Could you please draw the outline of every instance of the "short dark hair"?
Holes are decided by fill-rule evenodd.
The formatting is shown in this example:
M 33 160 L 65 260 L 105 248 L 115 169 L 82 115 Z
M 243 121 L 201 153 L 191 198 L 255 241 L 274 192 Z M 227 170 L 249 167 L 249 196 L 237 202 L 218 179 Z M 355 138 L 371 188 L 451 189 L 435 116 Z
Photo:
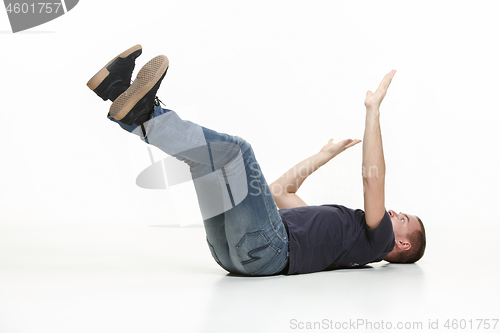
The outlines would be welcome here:
M 419 217 L 415 216 L 419 223 L 421 228 L 421 230 L 414 231 L 413 233 L 409 235 L 409 239 L 411 246 L 410 250 L 406 251 L 399 252 L 397 256 L 389 261 L 395 263 L 413 263 L 421 259 L 424 254 L 426 246 L 426 237 L 424 225 Z

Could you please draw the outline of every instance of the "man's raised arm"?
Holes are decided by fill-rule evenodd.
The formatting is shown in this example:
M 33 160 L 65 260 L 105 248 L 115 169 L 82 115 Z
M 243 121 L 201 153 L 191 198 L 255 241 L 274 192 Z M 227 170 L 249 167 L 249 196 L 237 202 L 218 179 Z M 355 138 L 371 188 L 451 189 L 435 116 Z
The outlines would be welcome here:
M 363 161 L 362 168 L 364 192 L 364 205 L 366 221 L 369 228 L 373 229 L 377 227 L 385 214 L 384 190 L 385 184 L 385 165 L 379 119 L 379 110 L 381 103 L 396 72 L 395 69 L 386 75 L 375 92 L 368 91 L 364 103 L 366 107 L 366 116 L 365 129 L 363 141 Z

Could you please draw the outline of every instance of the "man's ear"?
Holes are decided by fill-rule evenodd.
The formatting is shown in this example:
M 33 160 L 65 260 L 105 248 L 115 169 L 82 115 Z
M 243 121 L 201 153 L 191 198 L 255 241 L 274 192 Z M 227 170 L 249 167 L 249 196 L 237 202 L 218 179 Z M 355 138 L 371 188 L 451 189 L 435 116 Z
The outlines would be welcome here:
M 399 249 L 404 250 L 409 250 L 411 248 L 411 244 L 407 240 L 403 240 L 399 239 L 401 240 L 396 240 L 396 245 Z

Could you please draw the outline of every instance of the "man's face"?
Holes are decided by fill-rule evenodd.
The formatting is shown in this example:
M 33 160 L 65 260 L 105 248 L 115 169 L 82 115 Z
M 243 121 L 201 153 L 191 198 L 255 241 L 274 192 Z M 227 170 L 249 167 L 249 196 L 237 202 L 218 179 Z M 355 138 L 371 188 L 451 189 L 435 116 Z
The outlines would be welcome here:
M 403 213 L 397 213 L 392 210 L 388 210 L 388 213 L 391 219 L 396 240 L 397 239 L 403 239 L 408 240 L 409 235 L 413 233 L 414 231 L 421 230 L 420 224 L 415 216 L 409 214 Z

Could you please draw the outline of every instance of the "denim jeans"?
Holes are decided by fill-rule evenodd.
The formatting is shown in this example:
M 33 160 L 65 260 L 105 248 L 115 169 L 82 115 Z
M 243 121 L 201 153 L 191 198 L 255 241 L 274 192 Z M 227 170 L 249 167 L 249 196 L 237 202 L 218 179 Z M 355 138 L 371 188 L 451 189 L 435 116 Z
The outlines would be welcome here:
M 181 119 L 174 111 L 156 106 L 150 119 L 141 126 L 127 126 L 109 116 L 107 117 L 129 132 L 140 136 L 142 140 L 157 147 L 166 153 L 188 164 L 194 184 L 204 224 L 209 248 L 214 259 L 224 269 L 234 274 L 259 276 L 279 274 L 288 262 L 288 236 L 268 186 L 250 144 L 240 137 L 221 133 Z M 142 127 L 145 131 L 145 138 Z

